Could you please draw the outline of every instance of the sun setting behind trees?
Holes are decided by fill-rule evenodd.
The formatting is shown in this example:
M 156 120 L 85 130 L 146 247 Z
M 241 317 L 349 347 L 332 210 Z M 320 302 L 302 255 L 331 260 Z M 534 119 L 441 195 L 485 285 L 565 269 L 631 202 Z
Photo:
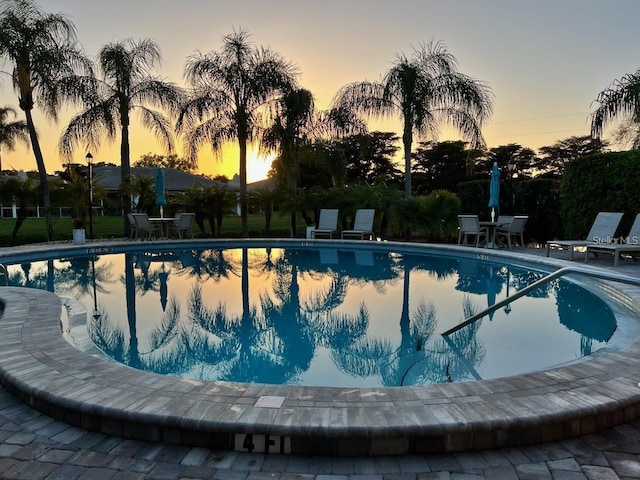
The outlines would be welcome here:
M 286 19 L 266 15 L 270 9 L 261 2 L 203 4 L 195 0 L 185 0 L 179 5 L 168 4 L 159 9 L 150 0 L 140 0 L 133 6 L 123 0 L 94 4 L 77 0 L 51 0 L 40 4 L 45 11 L 65 14 L 77 27 L 79 41 L 88 55 L 95 55 L 105 43 L 126 38 L 152 38 L 159 44 L 164 58 L 162 65 L 154 74 L 182 85 L 185 58 L 196 50 L 219 50 L 221 38 L 237 25 L 246 26 L 256 44 L 272 48 L 300 67 L 302 85 L 312 90 L 320 108 L 325 108 L 337 90 L 349 82 L 378 79 L 398 52 L 410 53 L 413 46 L 433 38 L 442 39 L 456 56 L 463 71 L 488 83 L 495 90 L 496 100 L 493 118 L 482 128 L 488 147 L 514 143 L 534 148 L 553 144 L 564 137 L 589 134 L 588 116 L 591 103 L 608 82 L 636 68 L 636 55 L 631 46 L 636 42 L 638 33 L 630 21 L 640 6 L 637 2 L 626 2 L 624 13 L 597 4 L 588 10 L 577 8 L 581 2 L 570 0 L 552 6 L 532 3 L 513 9 L 470 3 L 463 8 L 428 1 L 420 5 L 403 0 L 394 3 L 393 8 L 381 8 L 356 0 L 346 5 L 329 0 L 322 9 L 296 3 L 291 12 L 298 19 L 294 25 Z M 67 106 L 55 124 L 44 118 L 37 107 L 33 111 L 49 172 L 62 169 L 65 163 L 55 151 L 61 129 L 77 110 Z M 206 174 L 231 176 L 239 170 L 231 145 L 218 160 L 204 147 L 199 154 L 199 170 Z M 164 153 L 154 137 L 134 123 L 131 127 L 131 158 L 133 162 L 146 152 Z M 19 146 L 3 158 L 5 168 L 32 170 L 36 167 L 30 149 Z M 119 147 L 105 143 L 92 153 L 101 161 L 119 163 Z M 269 162 L 249 158 L 247 174 L 251 181 L 263 176 Z M 9 81 L 0 84 L 1 104 L 18 108 Z M 369 124 L 370 130 L 401 132 L 400 123 L 391 119 L 379 124 Z M 608 25 L 616 25 L 615 29 L 597 38 L 587 32 L 604 29 Z M 459 138 L 444 129 L 440 140 Z M 367 19 L 360 16 L 364 5 L 368 7 Z M 84 150 L 76 155 L 80 164 L 84 161 Z M 339 19 L 329 12 L 340 7 Z M 116 14 L 125 10 L 129 12 L 125 19 Z M 514 34 L 513 24 L 523 27 Z M 604 53 L 616 51 L 615 57 Z M 602 18 L 612 19 L 603 25 Z M 177 154 L 184 155 L 179 145 Z
M 464 72 L 488 82 L 496 91 L 496 105 L 493 117 L 483 132 L 490 147 L 514 142 L 536 149 L 568 136 L 588 134 L 587 113 L 598 92 L 613 79 L 636 69 L 637 57 L 632 45 L 638 44 L 640 33 L 632 22 L 640 7 L 635 0 L 618 0 L 619 9 L 609 8 L 605 1 L 582 9 L 582 0 L 568 0 L 561 2 L 531 2 L 508 9 L 501 3 L 465 2 L 463 7 L 450 2 L 417 2 L 400 0 L 384 7 L 360 0 L 345 3 L 329 0 L 321 8 L 315 3 L 296 2 L 288 12 L 297 19 L 292 25 L 289 16 L 275 16 L 268 5 L 261 1 L 203 3 L 198 0 L 164 2 L 162 9 L 152 0 L 127 1 L 121 0 L 99 3 L 76 0 L 48 0 L 40 3 L 45 10 L 67 14 L 78 30 L 78 39 L 89 55 L 95 55 L 101 46 L 111 41 L 130 37 L 155 39 L 161 47 L 164 60 L 159 76 L 181 84 L 184 59 L 195 50 L 205 51 L 219 47 L 221 37 L 235 26 L 244 25 L 253 35 L 257 43 L 273 48 L 298 65 L 302 73 L 302 83 L 315 94 L 319 108 L 325 108 L 338 88 L 350 82 L 366 79 L 376 80 L 399 51 L 410 52 L 411 46 L 434 38 L 443 40 L 456 55 Z M 59 123 L 39 122 L 40 135 L 51 171 L 64 164 L 55 152 L 55 144 L 66 117 L 61 113 Z M 28 149 L 20 148 L 7 158 L 7 165 L 30 170 L 36 168 Z M 10 84 L 5 81 L 1 86 L 2 104 L 17 108 Z M 154 149 L 155 143 L 132 144 L 132 159 Z M 443 139 L 456 139 L 443 132 Z M 513 25 L 521 26 L 514 33 Z M 366 6 L 367 16 L 361 16 Z

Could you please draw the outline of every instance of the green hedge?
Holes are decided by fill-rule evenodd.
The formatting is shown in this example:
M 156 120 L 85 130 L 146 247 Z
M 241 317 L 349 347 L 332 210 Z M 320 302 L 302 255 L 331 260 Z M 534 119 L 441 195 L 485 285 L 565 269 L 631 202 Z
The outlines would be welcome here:
M 626 235 L 636 215 L 640 210 L 640 151 L 635 151 L 605 153 L 577 159 L 567 163 L 561 186 L 561 214 L 564 238 L 585 238 L 598 212 L 603 211 L 617 211 L 625 213 L 617 234 Z
M 547 241 L 562 236 L 562 224 L 560 212 L 560 180 L 548 178 L 535 178 L 530 180 L 523 181 L 514 185 L 514 198 L 515 214 L 524 214 L 529 216 L 525 229 L 525 241 L 533 243 L 543 244 Z

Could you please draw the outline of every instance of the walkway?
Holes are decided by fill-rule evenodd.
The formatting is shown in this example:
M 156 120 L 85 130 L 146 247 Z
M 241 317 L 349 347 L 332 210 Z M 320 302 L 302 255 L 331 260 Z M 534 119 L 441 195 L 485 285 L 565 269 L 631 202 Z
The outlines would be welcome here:
M 432 479 L 466 480 L 479 479 L 550 479 L 554 480 L 640 478 L 640 420 L 601 432 L 563 441 L 516 448 L 446 454 L 381 457 L 321 457 L 253 454 L 161 445 L 88 432 L 53 419 L 16 401 L 9 393 L 0 388 L 0 478 L 19 479 L 166 479 L 195 478 L 259 480 L 264 479 L 314 479 L 318 480 L 391 479 L 423 480 Z M 637 275 L 640 269 L 635 263 L 625 260 L 617 271 Z M 606 267 L 612 260 L 598 259 L 598 264 Z

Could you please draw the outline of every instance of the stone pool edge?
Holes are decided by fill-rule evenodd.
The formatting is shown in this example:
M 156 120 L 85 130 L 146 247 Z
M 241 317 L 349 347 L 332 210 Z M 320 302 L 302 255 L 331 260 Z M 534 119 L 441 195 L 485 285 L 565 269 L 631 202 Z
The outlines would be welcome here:
M 627 422 L 640 416 L 640 376 L 636 359 L 640 353 L 640 342 L 635 341 L 625 348 L 585 361 L 540 372 L 492 380 L 420 387 L 360 388 L 303 387 L 192 381 L 143 372 L 82 353 L 68 344 L 60 335 L 61 304 L 58 297 L 48 292 L 17 287 L 2 287 L 0 297 L 6 308 L 0 322 L 0 380 L 7 389 L 27 404 L 53 417 L 92 431 L 144 440 L 226 449 L 250 448 L 295 453 L 333 455 L 382 455 L 482 449 L 551 441 L 593 432 Z M 285 396 L 281 408 L 259 408 L 254 405 L 263 396 Z M 536 256 L 527 261 L 549 264 Z M 633 301 L 639 303 L 634 290 Z

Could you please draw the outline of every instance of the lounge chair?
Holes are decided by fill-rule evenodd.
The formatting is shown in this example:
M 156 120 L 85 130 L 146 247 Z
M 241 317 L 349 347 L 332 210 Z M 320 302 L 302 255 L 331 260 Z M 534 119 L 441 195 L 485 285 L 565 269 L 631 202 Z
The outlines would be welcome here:
M 575 248 L 580 247 L 586 247 L 590 245 L 603 244 L 612 242 L 617 229 L 624 213 L 616 212 L 599 212 L 588 234 L 584 240 L 554 240 L 546 242 L 546 256 L 549 256 L 551 246 L 556 246 L 569 249 L 569 260 L 573 260 L 573 253 Z
M 311 233 L 311 238 L 318 238 L 322 237 L 333 238 L 334 234 L 337 234 L 337 228 L 339 209 L 321 209 L 318 222 L 318 227 L 310 231 Z
M 486 227 L 480 226 L 478 215 L 458 215 L 459 233 L 458 240 L 458 244 L 468 245 L 467 244 L 469 237 L 475 238 L 475 246 L 479 247 L 487 241 L 487 237 L 488 231 Z
M 523 234 L 526 223 L 528 219 L 528 216 L 519 216 L 513 216 L 509 223 L 500 224 L 500 218 L 498 221 L 499 224 L 495 233 L 496 239 L 502 238 L 506 239 L 509 250 L 512 248 L 512 239 L 519 239 L 521 246 L 524 246 Z
M 358 209 L 356 212 L 353 229 L 343 230 L 341 236 L 342 239 L 348 238 L 369 239 L 375 239 L 375 235 L 373 230 L 373 226 L 375 214 L 375 209 Z
M 193 213 L 183 213 L 176 215 L 175 220 L 169 227 L 170 233 L 173 236 L 175 236 L 180 239 L 184 238 L 183 235 L 187 235 L 191 238 L 193 238 L 192 228 L 192 224 L 195 214 Z
M 620 243 L 610 243 L 591 245 L 587 245 L 586 249 L 585 262 L 588 262 L 589 253 L 597 254 L 602 253 L 612 254 L 614 259 L 614 266 L 618 266 L 621 253 L 633 253 L 640 252 L 640 214 L 637 214 L 627 237 L 620 239 Z

